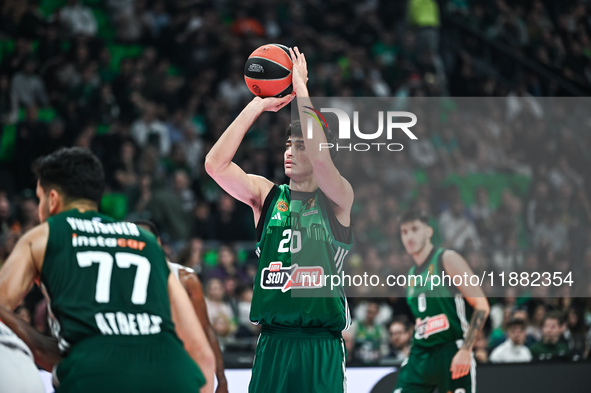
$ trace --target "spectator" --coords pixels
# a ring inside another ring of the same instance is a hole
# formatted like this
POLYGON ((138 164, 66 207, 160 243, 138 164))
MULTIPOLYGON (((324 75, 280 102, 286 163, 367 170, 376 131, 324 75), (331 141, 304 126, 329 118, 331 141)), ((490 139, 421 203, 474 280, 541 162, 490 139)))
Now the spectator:
POLYGON ((525 325, 525 321, 521 319, 515 319, 515 318, 508 321, 507 326, 507 331, 508 339, 493 350, 489 358, 490 362, 495 363, 508 363, 529 362, 533 359, 529 349, 524 345, 526 336, 525 325))
POLYGON ((225 293, 222 281, 216 278, 212 278, 207 282, 206 289, 206 302, 209 320, 212 321, 219 317, 226 318, 227 321, 233 321, 234 316, 230 307, 224 300, 225 293))
POLYGON ((96 35, 98 28, 96 20, 90 8, 85 6, 78 0, 68 0, 67 5, 62 8, 58 13, 58 17, 60 22, 70 36, 81 35, 92 37, 96 35))
POLYGON ((217 209, 214 215, 215 228, 214 231, 214 237, 219 240, 225 242, 254 239, 254 235, 251 229, 247 229, 249 223, 245 215, 241 212, 236 204, 236 200, 226 193, 222 193, 219 198, 217 209))
POLYGON ((574 357, 574 360, 578 360, 582 359, 587 349, 586 337, 587 329, 584 319, 584 310, 582 307, 573 305, 568 309, 567 316, 566 329, 564 334, 569 346, 570 350, 574 357))
POLYGON ((147 11, 143 16, 144 22, 148 28, 153 38, 156 39, 160 37, 164 29, 167 28, 170 22, 170 17, 166 11, 165 2, 161 0, 155 2, 151 10, 147 11))
POLYGON ((564 324, 563 313, 556 311, 548 313, 545 317, 542 327, 542 341, 535 344, 530 348, 533 359, 537 361, 548 361, 567 360, 571 358, 571 352, 567 344, 561 340, 565 328, 564 324))
POLYGON ((26 107, 31 106, 49 106, 49 101, 43 80, 37 75, 35 73, 37 66, 37 62, 32 58, 28 58, 24 63, 23 71, 16 73, 13 78, 11 84, 12 93, 15 97, 18 105, 22 105, 26 107))
POLYGON ((469 244, 474 250, 479 248, 481 243, 478 233, 474 224, 464 212, 464 203, 457 197, 452 204, 451 208, 443 212, 439 219, 439 227, 442 235, 445 241, 446 246, 463 252, 469 244))
POLYGON ((0 124, 15 124, 18 118, 19 99, 15 91, 10 88, 10 80, 6 74, 0 74, 0 124))
POLYGON ((197 203, 195 192, 190 188, 190 180, 185 170, 179 169, 174 172, 173 185, 173 190, 180 200, 182 209, 188 214, 192 213, 197 203))
POLYGON ((412 329, 407 318, 397 318, 389 325, 390 341, 389 339, 390 347, 390 353, 388 354, 388 358, 393 360, 394 364, 401 364, 408 356, 410 352, 412 329))
POLYGON ((165 124, 157 119, 156 108, 153 103, 147 103, 145 107, 141 118, 134 122, 131 127, 131 135, 140 148, 143 148, 148 145, 156 146, 161 156, 166 156, 169 152, 171 147, 169 134, 165 124))
POLYGON ((243 271, 236 265, 236 252, 230 245, 221 245, 218 251, 218 265, 209 275, 209 277, 218 279, 224 281, 229 278, 233 278, 237 280, 239 284, 250 284, 250 281, 243 271))
POLYGON ((355 352, 358 359, 365 365, 374 364, 378 363, 382 357, 386 355, 388 351, 387 344, 387 334, 383 326, 375 322, 379 309, 379 304, 376 302, 368 302, 365 320, 355 320, 351 326, 351 330, 354 332, 355 346, 355 352))

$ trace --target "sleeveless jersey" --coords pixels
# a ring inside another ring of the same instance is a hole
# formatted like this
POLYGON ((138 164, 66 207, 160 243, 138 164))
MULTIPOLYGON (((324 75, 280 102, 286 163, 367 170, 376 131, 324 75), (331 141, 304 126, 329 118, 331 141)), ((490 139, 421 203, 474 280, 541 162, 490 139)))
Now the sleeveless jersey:
POLYGON ((194 273, 196 272, 192 269, 173 262, 168 261, 168 265, 171 271, 180 283, 180 272, 181 270, 185 271, 189 273, 194 273))
POLYGON ((292 200, 288 185, 280 185, 273 188, 267 198, 259 224, 262 228, 260 239, 257 244, 256 252, 259 257, 258 271, 255 279, 250 316, 252 323, 279 326, 325 328, 338 331, 348 328, 350 324, 350 315, 343 287, 336 287, 330 291, 330 279, 326 280, 327 286, 324 286, 324 275, 335 275, 340 273, 344 264, 344 260, 352 246, 352 238, 350 234, 347 244, 336 240, 329 223, 329 214, 333 214, 327 198, 319 189, 313 192, 304 200, 292 200))
POLYGON ((471 308, 464 300, 463 296, 452 283, 451 286, 442 285, 436 286, 431 290, 431 276, 436 275, 441 276, 443 271, 442 256, 444 249, 439 248, 432 251, 425 262, 420 267, 414 266, 410 269, 407 284, 407 301, 416 320, 413 344, 422 347, 431 347, 463 339, 469 325, 467 315, 467 306, 471 314, 471 308), (421 276, 415 280, 411 277, 421 276))
POLYGON ((155 336, 165 332, 174 332, 168 295, 168 281, 169 271, 163 251, 152 234, 132 223, 116 221, 95 211, 81 213, 77 210, 70 210, 48 218, 49 237, 41 273, 42 287, 48 299, 48 312, 52 334, 57 338, 60 350, 67 352, 71 346, 82 340, 97 336, 155 336))

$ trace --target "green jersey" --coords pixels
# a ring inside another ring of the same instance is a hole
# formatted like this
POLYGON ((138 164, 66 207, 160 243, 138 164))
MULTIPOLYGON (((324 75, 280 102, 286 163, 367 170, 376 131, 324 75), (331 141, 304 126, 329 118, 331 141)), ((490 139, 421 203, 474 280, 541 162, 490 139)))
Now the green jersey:
POLYGON ((48 310, 52 333, 58 339, 59 349, 66 353, 71 346, 90 337, 101 336, 154 336, 166 332, 174 333, 167 288, 169 271, 163 251, 152 234, 131 223, 115 221, 111 218, 94 211, 81 213, 77 210, 70 210, 48 218, 49 236, 41 276, 42 286, 48 299, 48 310))
POLYGON ((431 276, 437 275, 441 277, 443 273, 442 256, 445 250, 441 248, 437 249, 434 248, 421 266, 413 266, 409 272, 407 290, 407 301, 416 320, 413 345, 424 347, 431 347, 463 339, 469 325, 466 311, 467 305, 462 295, 452 283, 451 286, 440 285, 431 288, 431 276))
POLYGON ((258 272, 255 279, 250 316, 251 321, 258 324, 293 327, 313 327, 341 331, 350 325, 350 315, 343 287, 338 287, 330 292, 330 279, 327 286, 323 276, 339 274, 343 268, 344 260, 352 246, 352 237, 349 229, 339 226, 329 201, 319 188, 311 193, 297 193, 297 199, 287 185, 273 186, 266 199, 257 229, 259 236, 256 251, 259 258, 258 272), (339 233, 338 241, 335 235, 336 226, 339 230, 348 229, 339 233))

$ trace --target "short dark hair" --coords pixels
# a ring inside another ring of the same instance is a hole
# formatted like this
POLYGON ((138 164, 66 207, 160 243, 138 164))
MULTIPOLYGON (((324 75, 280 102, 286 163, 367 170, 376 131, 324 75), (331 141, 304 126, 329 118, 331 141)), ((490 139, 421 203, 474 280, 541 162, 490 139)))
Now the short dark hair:
POLYGON ((401 324, 403 325, 404 329, 408 332, 412 327, 412 325, 409 319, 406 315, 402 314, 392 319, 388 326, 389 327, 396 323, 401 324))
POLYGON ((399 218, 399 225, 417 220, 429 225, 429 217, 427 213, 417 208, 411 208, 403 213, 399 218))
POLYGON ((38 158, 33 165, 33 171, 39 181, 40 184, 46 191, 52 187, 58 188, 65 200, 85 199, 93 202, 99 205, 105 188, 105 181, 103 167, 100 161, 89 149, 78 147, 62 148, 48 155, 38 158))
POLYGON ((543 320, 543 324, 549 319, 555 319, 557 320, 559 325, 563 325, 565 321, 565 316, 563 312, 556 310, 552 311, 551 311, 546 314, 543 320))
MULTIPOLYGON (((303 133, 301 124, 300 120, 293 120, 288 126, 286 130, 286 139, 288 139, 292 136, 297 137, 303 137, 303 133)), ((326 138, 328 143, 332 144, 336 148, 329 149, 331 158, 333 161, 337 155, 337 151, 336 147, 337 141, 334 135, 330 129, 326 129, 323 125, 323 130, 325 133, 326 138)))
POLYGON ((149 220, 143 219, 139 219, 130 221, 134 224, 145 227, 150 232, 158 239, 160 236, 158 229, 155 223, 149 220))
POLYGON ((526 325, 526 321, 520 318, 511 318, 507 323, 507 329, 508 329, 515 326, 516 327, 520 327, 524 329, 525 329, 526 325))

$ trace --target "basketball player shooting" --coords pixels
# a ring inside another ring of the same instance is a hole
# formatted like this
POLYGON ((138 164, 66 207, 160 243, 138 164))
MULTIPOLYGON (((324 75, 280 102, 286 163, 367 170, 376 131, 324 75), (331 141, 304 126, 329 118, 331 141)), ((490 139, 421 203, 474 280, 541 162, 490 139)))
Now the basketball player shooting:
POLYGON ((351 322, 344 292, 340 291, 337 296, 292 297, 291 290, 315 291, 315 288, 303 288, 291 279, 302 265, 307 268, 322 269, 325 274, 338 274, 344 259, 352 244, 350 213, 354 197, 353 189, 347 180, 341 176, 327 150, 319 151, 319 143, 326 143, 326 135, 320 127, 313 129, 313 138, 304 138, 299 120, 288 126, 284 163, 285 174, 290 178, 289 185, 276 185, 264 177, 246 173, 232 160, 245 135, 255 120, 265 111, 276 111, 287 105, 296 94, 298 101, 298 110, 311 105, 307 87, 307 67, 305 57, 297 48, 289 50, 293 65, 293 95, 280 98, 254 98, 230 125, 207 155, 205 166, 208 173, 228 193, 252 208, 257 229, 257 251, 259 262, 254 285, 250 319, 254 323, 263 325, 257 346, 249 393, 305 392, 316 393, 341 393, 345 392, 345 348, 341 333, 351 322), (279 271, 287 273, 273 276, 283 278, 279 282, 269 279, 269 273, 279 271), (314 238, 308 237, 306 227, 316 227, 314 238), (291 260, 298 259, 298 266, 291 260))

